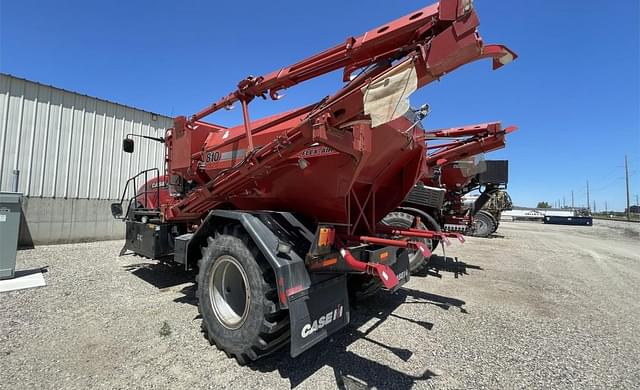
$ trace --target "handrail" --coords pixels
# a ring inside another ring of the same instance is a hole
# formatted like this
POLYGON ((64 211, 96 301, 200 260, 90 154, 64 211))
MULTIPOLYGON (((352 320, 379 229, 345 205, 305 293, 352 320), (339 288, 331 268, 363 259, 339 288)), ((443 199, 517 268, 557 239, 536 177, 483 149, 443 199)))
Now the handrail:
MULTIPOLYGON (((137 181, 138 177, 144 175, 144 184, 148 183, 149 179, 149 173, 154 171, 155 175, 151 177, 160 177, 160 173, 159 168, 151 168, 140 172, 134 176, 128 179, 125 184, 123 192, 119 204, 122 205, 127 195, 129 188, 129 184, 133 182, 134 191, 137 192, 138 188, 137 181)), ((127 210, 126 215, 122 218, 126 219, 129 215, 129 210, 130 212, 132 202, 137 199, 142 195, 144 195, 144 201, 145 209, 151 210, 145 207, 148 206, 148 194, 149 192, 145 185, 144 192, 140 193, 134 193, 133 197, 129 198, 127 210)), ((157 205, 153 210, 159 210, 160 188, 159 181, 156 187, 156 201, 157 205)))

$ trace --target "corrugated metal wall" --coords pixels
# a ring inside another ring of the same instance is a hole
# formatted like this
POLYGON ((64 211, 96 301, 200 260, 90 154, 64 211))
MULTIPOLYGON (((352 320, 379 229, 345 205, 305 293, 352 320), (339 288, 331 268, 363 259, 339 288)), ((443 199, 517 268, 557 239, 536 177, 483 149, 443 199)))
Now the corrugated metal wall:
POLYGON ((19 192, 31 197, 86 199, 120 199, 126 179, 144 169, 156 167, 163 169, 164 148, 162 144, 152 141, 136 139, 136 152, 128 155, 122 151, 122 139, 129 133, 157 136, 163 136, 167 127, 172 127, 172 119, 144 111, 3 74, 0 74, 0 191, 12 191, 15 166, 19 171, 19 192))

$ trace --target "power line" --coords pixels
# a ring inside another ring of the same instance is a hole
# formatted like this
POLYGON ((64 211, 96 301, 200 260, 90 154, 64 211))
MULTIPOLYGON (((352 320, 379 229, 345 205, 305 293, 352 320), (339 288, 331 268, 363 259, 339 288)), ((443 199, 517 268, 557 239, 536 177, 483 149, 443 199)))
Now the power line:
POLYGON ((595 179, 594 182, 598 182, 602 180, 600 179, 605 179, 610 177, 612 173, 613 173, 623 166, 621 165, 617 165, 613 167, 605 174, 596 177, 596 181, 595 179))
POLYGON ((595 189, 591 189, 591 191, 592 193, 599 192, 603 190, 609 190, 613 184, 617 182, 617 181, 624 180, 624 177, 620 176, 622 177, 610 178, 612 179, 608 181, 606 185, 599 187, 595 189))

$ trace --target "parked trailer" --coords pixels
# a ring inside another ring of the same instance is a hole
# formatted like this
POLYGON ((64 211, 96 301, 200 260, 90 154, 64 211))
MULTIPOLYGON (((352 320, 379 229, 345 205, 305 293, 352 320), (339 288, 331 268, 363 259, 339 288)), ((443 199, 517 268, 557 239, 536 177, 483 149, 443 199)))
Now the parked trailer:
MULTIPOLYGON (((393 292, 409 280, 409 250, 431 255, 425 241, 461 239, 460 235, 427 230, 418 225, 400 226, 381 222, 382 218, 396 208, 424 172, 426 151, 420 120, 425 116, 423 110, 414 115, 409 109, 409 94, 469 62, 492 57, 494 70, 511 61, 517 56, 503 45, 485 45, 476 31, 479 21, 469 0, 442 0, 288 67, 260 77, 249 77, 239 82, 238 89, 190 117, 178 116, 162 140, 166 147, 166 173, 149 186, 141 175, 128 180, 127 186, 139 187, 137 181, 144 181, 143 191, 112 205, 112 214, 126 220, 126 240, 123 250, 197 269, 197 298, 204 329, 210 342, 243 364, 261 358, 290 343, 290 354, 295 357, 349 323, 349 293, 370 289, 372 281, 393 292), (338 92, 311 105, 259 120, 250 121, 249 104, 255 97, 279 99, 281 90, 341 68, 345 84, 338 92), (203 121, 208 115, 238 103, 242 109, 243 124, 229 128, 203 121)), ((128 136, 123 142, 124 151, 133 152, 134 140, 128 136)))
POLYGON ((543 223, 548 224, 570 225, 585 226, 593 226, 593 220, 591 216, 545 216, 543 219, 543 223))

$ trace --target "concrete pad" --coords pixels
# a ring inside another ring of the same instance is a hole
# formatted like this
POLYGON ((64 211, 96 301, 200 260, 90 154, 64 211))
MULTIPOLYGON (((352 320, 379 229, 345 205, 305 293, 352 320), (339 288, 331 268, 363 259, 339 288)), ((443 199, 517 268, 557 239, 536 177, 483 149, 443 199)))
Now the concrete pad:
POLYGON ((24 289, 46 286, 46 282, 45 281, 41 269, 36 271, 16 271, 16 278, 0 280, 0 293, 24 289))

